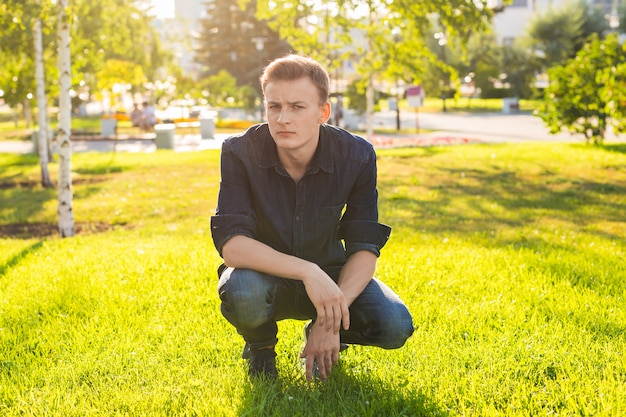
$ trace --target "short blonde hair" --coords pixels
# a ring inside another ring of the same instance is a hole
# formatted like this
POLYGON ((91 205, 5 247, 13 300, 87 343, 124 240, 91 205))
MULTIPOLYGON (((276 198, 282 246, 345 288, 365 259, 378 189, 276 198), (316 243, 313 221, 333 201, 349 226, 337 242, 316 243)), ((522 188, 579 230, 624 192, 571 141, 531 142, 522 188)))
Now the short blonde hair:
POLYGON ((272 81, 283 80, 296 80, 307 76, 317 88, 321 103, 329 102, 330 78, 327 72, 319 62, 309 57, 293 54, 289 54, 271 62, 264 70, 260 78, 261 87, 264 94, 267 84, 272 81))

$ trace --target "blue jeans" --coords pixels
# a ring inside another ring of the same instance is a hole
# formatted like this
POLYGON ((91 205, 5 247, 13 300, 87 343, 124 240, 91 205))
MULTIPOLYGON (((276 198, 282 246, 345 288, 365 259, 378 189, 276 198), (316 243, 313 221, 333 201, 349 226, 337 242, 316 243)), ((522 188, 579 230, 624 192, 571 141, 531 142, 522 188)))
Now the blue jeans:
MULTIPOLYGON (((248 343, 259 346, 267 345, 275 342, 278 330, 277 321, 285 319, 297 319, 302 320, 315 319, 316 311, 306 292, 304 284, 300 281, 281 278, 245 269, 226 268, 221 274, 218 286, 219 295, 222 302, 221 311, 225 318, 232 324, 248 343)), ((411 316, 406 306, 392 290, 379 280, 373 278, 360 295, 355 299, 350 307, 350 328, 346 331, 342 329, 340 335, 342 343, 366 345, 389 349, 400 348, 412 334, 414 330, 411 316)))

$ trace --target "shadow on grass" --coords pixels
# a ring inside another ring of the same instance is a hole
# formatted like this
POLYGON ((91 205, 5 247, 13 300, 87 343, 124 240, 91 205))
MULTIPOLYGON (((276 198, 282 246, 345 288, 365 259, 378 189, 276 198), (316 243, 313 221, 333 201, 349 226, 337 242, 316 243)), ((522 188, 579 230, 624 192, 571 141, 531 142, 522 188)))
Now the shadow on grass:
POLYGON ((369 374, 358 374, 347 371, 340 364, 334 370, 330 379, 325 382, 283 381, 255 381, 247 386, 238 414, 240 416, 343 416, 447 416, 447 412, 439 407, 423 392, 410 389, 405 382, 397 387, 391 387, 386 383, 369 374))
MULTIPOLYGON (((588 180, 582 181, 548 172, 527 178, 514 171, 503 170, 492 172, 485 170, 471 169, 439 168, 437 172, 429 172, 437 181, 418 181, 409 176, 395 176, 380 189, 380 202, 381 217, 397 227, 404 226, 416 228, 425 232, 476 233, 505 228, 517 228, 542 219, 550 219, 583 227, 597 220, 597 213, 602 213, 602 220, 608 222, 623 223, 626 207, 623 197, 626 193, 626 186, 618 182, 611 183, 588 180)), ((620 239, 621 235, 604 232, 605 237, 620 239)))
POLYGON ((125 167, 120 165, 106 164, 100 164, 102 165, 93 166, 86 168, 78 168, 74 170, 77 173, 83 175, 99 175, 116 173, 120 173, 124 171, 125 167))
POLYGON ((44 210, 44 206, 50 201, 56 198, 58 192, 53 188, 32 188, 39 185, 31 184, 11 184, 11 187, 0 187, 0 212, 4 218, 11 218, 28 219, 37 218, 37 215, 44 210))
POLYGON ((130 167, 128 165, 120 164, 115 161, 117 154, 115 149, 111 154, 110 158, 107 162, 103 162, 87 167, 77 167, 73 170, 77 173, 83 175, 98 175, 118 173, 122 172, 128 169, 130 167))
POLYGON ((0 264, 0 278, 4 276, 9 270, 18 265, 21 260, 27 256, 35 252, 43 245, 44 241, 42 240, 31 245, 12 257, 4 264, 0 264))
POLYGON ((601 147, 606 150, 611 152, 622 153, 626 153, 626 144, 625 144, 619 143, 621 144, 606 144, 601 147))

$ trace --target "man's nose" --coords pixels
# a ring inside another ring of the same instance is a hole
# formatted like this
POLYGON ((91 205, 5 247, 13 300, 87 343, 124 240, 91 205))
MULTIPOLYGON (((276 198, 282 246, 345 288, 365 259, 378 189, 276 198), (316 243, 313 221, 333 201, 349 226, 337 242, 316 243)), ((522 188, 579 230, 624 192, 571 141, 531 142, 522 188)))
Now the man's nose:
POLYGON ((290 118, 289 117, 288 112, 286 109, 282 109, 279 114, 277 120, 280 123, 289 123, 290 118))

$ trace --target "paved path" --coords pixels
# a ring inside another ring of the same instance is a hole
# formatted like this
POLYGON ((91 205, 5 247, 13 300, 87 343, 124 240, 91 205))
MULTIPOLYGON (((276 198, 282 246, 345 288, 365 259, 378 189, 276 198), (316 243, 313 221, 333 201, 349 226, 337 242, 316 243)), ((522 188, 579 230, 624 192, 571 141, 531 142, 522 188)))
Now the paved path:
MULTIPOLYGON (((106 152, 154 152, 157 150, 155 141, 151 139, 127 139, 123 140, 72 140, 72 152, 76 153, 81 152, 97 151, 106 152)), ((175 136, 174 146, 175 152, 185 152, 212 149, 220 149, 223 140, 230 135, 224 134, 216 134, 214 139, 203 139, 199 135, 181 135, 175 136)), ((0 141, 0 153, 12 153, 25 154, 34 152, 32 141, 0 141)), ((56 148, 53 148, 53 152, 56 152, 56 148)))
MULTIPOLYGON (((420 129, 436 131, 435 136, 444 137, 454 137, 490 143, 534 142, 584 142, 582 135, 572 135, 566 132, 555 135, 550 134, 548 129, 540 118, 526 113, 507 114, 497 113, 420 113, 402 112, 401 117, 401 128, 414 128, 419 124, 420 129)), ((374 126, 395 127, 396 113, 392 111, 378 112, 374 117, 374 126)), ((609 142, 621 139, 609 133, 605 141, 609 142)), ((626 140, 626 136, 622 135, 621 140, 626 140)))

